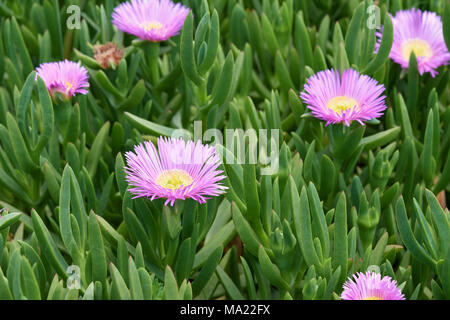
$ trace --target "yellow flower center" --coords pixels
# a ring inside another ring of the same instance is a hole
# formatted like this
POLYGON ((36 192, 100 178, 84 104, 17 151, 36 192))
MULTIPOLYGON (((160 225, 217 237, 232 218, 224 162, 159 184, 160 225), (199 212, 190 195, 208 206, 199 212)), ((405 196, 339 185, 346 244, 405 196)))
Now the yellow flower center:
POLYGON ((66 89, 66 93, 68 93, 73 86, 73 84, 69 82, 65 82, 64 84, 66 89))
POLYGON ((156 178, 155 183, 164 188, 174 190, 178 189, 182 186, 187 186, 193 183, 193 179, 186 171, 178 169, 171 169, 163 172, 156 178))
POLYGON ((404 42, 401 46, 401 50, 403 57, 408 62, 412 51, 418 59, 418 57, 419 57, 427 59, 431 57, 432 55, 432 51, 430 46, 426 41, 419 39, 412 39, 404 42))
POLYGON ((160 22, 154 21, 149 21, 151 22, 142 23, 141 26, 142 27, 146 30, 145 31, 160 30, 163 26, 160 22))
POLYGON ((359 106, 356 100, 352 98, 345 96, 336 96, 329 100, 327 104, 327 108, 332 110, 340 115, 341 113, 342 112, 351 109, 355 108, 359 108, 359 106))
POLYGON ((373 296, 369 297, 363 299, 365 300, 383 300, 379 297, 373 296))

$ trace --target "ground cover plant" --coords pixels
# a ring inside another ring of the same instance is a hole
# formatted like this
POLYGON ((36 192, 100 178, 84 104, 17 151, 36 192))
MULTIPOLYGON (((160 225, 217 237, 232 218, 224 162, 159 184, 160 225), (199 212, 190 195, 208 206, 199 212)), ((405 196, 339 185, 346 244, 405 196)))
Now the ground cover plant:
POLYGON ((448 205, 450 196, 450 95, 449 87, 450 7, 449 1, 392 0, 388 1, 326 0, 143 0, 117 1, 0 0, 0 299, 160 299, 429 300, 450 299, 450 230, 448 205))

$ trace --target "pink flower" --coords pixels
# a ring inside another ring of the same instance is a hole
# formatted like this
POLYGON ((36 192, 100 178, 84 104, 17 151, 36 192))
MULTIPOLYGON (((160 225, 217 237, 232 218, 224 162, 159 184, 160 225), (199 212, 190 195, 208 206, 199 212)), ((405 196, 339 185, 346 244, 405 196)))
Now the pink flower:
POLYGON ((200 203, 205 203, 208 197, 221 195, 227 188, 219 183, 225 177, 218 168, 221 162, 215 148, 191 141, 187 142, 181 139, 159 137, 157 143, 158 151, 152 142, 148 141, 136 146, 134 152, 126 152, 127 165, 125 168, 126 178, 131 187, 129 191, 136 197, 147 197, 151 199, 166 198, 165 206, 169 203, 173 205, 176 199, 192 198, 200 203))
POLYGON ((177 35, 182 28, 186 17, 190 10, 179 3, 175 4, 170 0, 132 0, 116 7, 112 15, 113 23, 116 27, 124 32, 135 35, 141 39, 156 42, 164 41, 171 37, 177 35))
MULTIPOLYGON (((418 70, 421 75, 426 72, 430 73, 433 78, 438 73, 435 69, 443 65, 447 65, 450 60, 450 54, 445 43, 443 33, 443 27, 440 16, 433 12, 423 11, 413 8, 410 10, 404 10, 396 12, 395 17, 391 16, 393 25, 394 37, 393 44, 390 53, 390 58, 395 62, 401 65, 401 67, 407 69, 409 65, 410 54, 414 52, 417 60, 418 70)), ((378 50, 382 36, 381 32, 377 32, 378 41, 376 45, 376 50, 378 50)))
POLYGON ((361 125, 365 121, 380 117, 386 108, 385 101, 385 96, 381 95, 385 89, 383 85, 377 83, 377 81, 366 75, 361 75, 356 71, 352 69, 348 69, 343 72, 341 77, 338 71, 332 69, 319 72, 309 78, 304 88, 306 92, 301 92, 300 96, 315 117, 326 121, 326 125, 338 123, 343 123, 348 127, 352 121, 358 121, 361 125))
POLYGON ((381 274, 368 271, 366 274, 360 273, 353 275, 354 281, 350 278, 344 283, 343 287, 344 289, 341 295, 341 299, 346 300, 405 300, 404 296, 399 289, 395 280, 393 280, 388 276, 381 278, 381 274))
POLYGON ((87 94, 86 88, 90 87, 88 82, 89 76, 87 70, 81 64, 66 60, 58 62, 42 63, 36 70, 36 78, 41 77, 50 93, 53 99, 56 93, 62 94, 67 99, 69 99, 77 93, 83 94, 87 94))

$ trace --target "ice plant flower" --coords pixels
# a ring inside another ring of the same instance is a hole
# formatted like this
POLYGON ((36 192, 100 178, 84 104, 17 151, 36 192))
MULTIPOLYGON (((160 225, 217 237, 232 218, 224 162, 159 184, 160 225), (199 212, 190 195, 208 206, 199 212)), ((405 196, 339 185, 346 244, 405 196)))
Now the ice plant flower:
POLYGON ((365 273, 358 273, 352 277, 354 277, 354 281, 350 278, 344 283, 343 287, 344 289, 341 295, 341 299, 346 300, 405 300, 404 296, 399 289, 395 280, 393 280, 388 276, 383 277, 378 273, 368 271, 365 273))
POLYGON ((58 92, 67 99, 69 99, 77 93, 83 94, 87 94, 87 89, 89 86, 88 78, 89 79, 88 71, 81 64, 66 60, 65 61, 45 63, 41 64, 36 70, 36 78, 41 77, 50 93, 53 99, 58 92))
POLYGON ((97 62, 103 67, 101 68, 107 69, 111 67, 111 65, 118 66, 124 54, 124 50, 118 48, 117 43, 109 42, 105 44, 95 45, 93 49, 94 53, 94 57, 97 62))
POLYGON ((179 3, 175 4, 170 0, 132 0, 116 7, 112 15, 114 25, 119 29, 124 32, 135 35, 141 39, 156 42, 164 41, 171 37, 177 35, 183 26, 185 19, 189 12, 189 9, 179 3))
POLYGON ((182 139, 160 137, 157 141, 158 151, 152 142, 147 141, 134 147, 134 152, 130 151, 125 154, 127 164, 125 168, 126 179, 132 188, 128 189, 135 198, 146 197, 152 200, 160 198, 166 198, 165 205, 169 203, 173 206, 175 200, 191 198, 201 203, 205 203, 208 197, 221 195, 227 188, 219 183, 226 177, 218 170, 221 160, 214 147, 191 141, 186 142, 182 139))
POLYGON ((381 116, 386 108, 385 101, 385 96, 382 94, 385 89, 383 85, 366 75, 362 75, 352 69, 345 70, 342 74, 342 77, 338 71, 331 69, 316 73, 310 77, 304 87, 305 91, 300 94, 301 98, 316 118, 326 121, 326 125, 338 123, 343 123, 348 127, 352 121, 356 121, 363 125, 363 121, 370 120, 381 116))
MULTIPOLYGON (((393 26, 393 43, 389 57, 395 62, 401 65, 401 67, 407 69, 409 65, 410 56, 413 51, 417 60, 418 70, 421 75, 426 72, 430 73, 433 78, 438 73, 435 69, 450 62, 450 54, 446 46, 443 34, 443 25, 440 16, 433 12, 423 11, 419 9, 413 8, 409 10, 402 10, 395 13, 395 17, 391 15, 393 26)), ((376 51, 379 48, 382 36, 381 32, 376 32, 378 39, 376 46, 376 51)))

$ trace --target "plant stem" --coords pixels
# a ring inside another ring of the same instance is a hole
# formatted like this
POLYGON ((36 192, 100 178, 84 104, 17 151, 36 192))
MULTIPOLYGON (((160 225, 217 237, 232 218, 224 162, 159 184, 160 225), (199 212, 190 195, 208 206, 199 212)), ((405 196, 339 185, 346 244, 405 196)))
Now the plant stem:
POLYGON ((159 42, 152 42, 148 41, 144 46, 144 52, 146 60, 150 73, 151 77, 152 85, 155 86, 159 83, 160 79, 159 68, 159 64, 158 59, 160 51, 160 46, 159 42))

